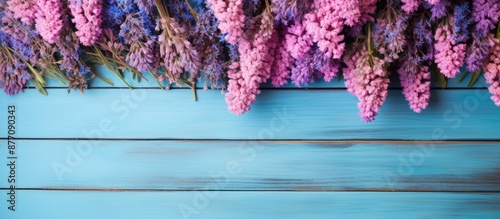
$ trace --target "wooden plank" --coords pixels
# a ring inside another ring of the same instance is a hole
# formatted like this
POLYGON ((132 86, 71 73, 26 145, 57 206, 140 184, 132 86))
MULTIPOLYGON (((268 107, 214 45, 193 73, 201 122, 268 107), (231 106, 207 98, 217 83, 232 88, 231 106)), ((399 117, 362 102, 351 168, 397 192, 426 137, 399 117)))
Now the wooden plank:
POLYGON ((372 218, 376 219, 397 218, 500 218, 500 193, 431 193, 351 192, 220 192, 214 193, 192 192, 112 192, 42 191, 17 191, 16 212, 7 211, 8 202, 3 201, 0 210, 0 214, 10 219, 23 219, 37 217, 56 219, 84 219, 88 218, 99 219, 117 218, 124 219, 146 218, 151 219, 169 218, 190 219, 261 219, 284 218, 294 219, 303 218, 317 219, 346 218, 372 218))
MULTIPOLYGON (((417 139, 421 140, 474 139, 500 140, 500 132, 498 128, 500 121, 500 108, 494 105, 487 90, 482 89, 464 90, 434 90, 430 106, 419 115, 411 111, 399 90, 391 90, 388 98, 375 122, 366 125, 358 118, 357 99, 346 91, 332 90, 268 90, 259 95, 251 111, 241 116, 235 116, 228 112, 224 97, 219 91, 199 92, 199 102, 194 102, 190 91, 182 90, 163 91, 157 90, 97 90, 88 90, 84 96, 74 92, 68 95, 65 90, 53 90, 48 97, 42 97, 34 89, 13 97, 0 94, 0 118, 7 119, 7 105, 16 104, 17 126, 16 138, 115 138, 138 139, 304 139, 417 139)), ((0 130, 0 138, 7 138, 7 125, 1 125, 0 130)))
MULTIPOLYGON (((95 69, 100 74, 114 82, 114 86, 109 85, 101 80, 96 78, 89 82, 90 87, 99 88, 106 88, 110 87, 121 88, 127 88, 127 86, 116 76, 104 66, 96 66, 95 69)), ((150 74, 144 74, 144 79, 139 82, 136 79, 132 78, 132 74, 125 72, 124 77, 131 86, 138 88, 159 88, 156 81, 152 77, 150 74)), ((326 82, 322 80, 318 80, 311 84, 302 86, 302 88, 345 88, 344 80, 339 81, 338 78, 334 78, 331 82, 326 82)), ((448 80, 448 88, 466 88, 472 75, 473 74, 468 74, 461 83, 458 82, 458 78, 448 80)), ((53 88, 61 88, 68 87, 55 80, 47 79, 47 86, 53 88)), ((401 88, 397 74, 393 74, 391 80, 391 87, 396 88, 401 88)), ((487 87, 484 77, 481 76, 478 81, 473 87, 476 88, 487 87)), ((283 88, 298 88, 298 87, 288 82, 283 88)), ((264 88, 274 88, 271 83, 267 83, 261 86, 264 88)), ((434 88, 441 88, 439 84, 436 82, 431 86, 434 88)), ((204 87, 204 83, 202 80, 198 86, 200 89, 204 87)), ((163 86, 167 85, 163 82, 163 86)))
MULTIPOLYGON (((17 188, 112 189, 169 190, 200 190, 249 191, 263 190, 298 191, 470 191, 500 192, 500 143, 461 143, 377 142, 250 142, 228 141, 54 141, 40 140, 34 141, 20 140, 16 142, 17 166, 17 188)), ((7 168, 0 168, 2 178, 8 178, 7 168)), ((8 188, 7 180, 0 180, 0 188, 8 188)), ((0 164, 8 163, 5 156, 0 156, 0 164)), ((2 140, 1 145, 7 144, 2 140)))

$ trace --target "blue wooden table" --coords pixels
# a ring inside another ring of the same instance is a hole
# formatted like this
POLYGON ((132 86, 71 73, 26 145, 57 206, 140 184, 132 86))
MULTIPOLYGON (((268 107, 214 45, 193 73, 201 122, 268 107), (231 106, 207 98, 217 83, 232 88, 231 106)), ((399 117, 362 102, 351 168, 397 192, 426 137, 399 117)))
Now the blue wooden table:
POLYGON ((398 86, 394 85, 376 121, 370 124, 362 123, 357 115, 356 98, 345 90, 341 82, 315 84, 301 89, 290 86, 282 89, 264 88, 250 112, 242 116, 234 116, 227 111, 221 91, 198 91, 198 101, 194 103, 190 89, 177 88, 167 91, 158 89, 153 80, 133 85, 137 88, 131 91, 119 83, 112 87, 95 80, 83 95, 73 91, 69 95, 65 88, 53 81, 49 82, 48 97, 41 96, 33 87, 14 97, 0 94, 0 186, 1 190, 0 219, 50 218, 55 219, 121 218, 241 219, 295 218, 500 218, 500 108, 493 105, 483 81, 479 81, 472 89, 451 80, 448 90, 434 88, 430 105, 422 114, 414 114, 409 108, 398 86), (8 108, 15 105, 15 153, 10 156, 8 146, 8 108), (15 184, 8 181, 11 172, 11 161, 15 161, 15 184), (13 190, 15 203, 9 202, 13 190), (15 204, 15 212, 7 209, 15 204))

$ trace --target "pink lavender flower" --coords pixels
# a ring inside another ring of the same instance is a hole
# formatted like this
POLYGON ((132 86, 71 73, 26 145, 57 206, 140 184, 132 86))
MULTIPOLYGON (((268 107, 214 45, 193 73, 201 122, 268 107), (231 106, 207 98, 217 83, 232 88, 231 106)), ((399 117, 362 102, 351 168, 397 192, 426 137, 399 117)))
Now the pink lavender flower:
POLYGON ((63 6, 61 1, 57 0, 35 0, 39 10, 37 11, 36 15, 35 24, 36 28, 44 40, 50 43, 54 43, 59 41, 63 27, 63 6))
POLYGON ((350 26, 352 26, 359 22, 360 16, 361 16, 360 7, 360 1, 358 0, 346 0, 342 1, 336 1, 336 3, 342 3, 337 5, 334 7, 338 7, 338 13, 341 18, 344 19, 344 24, 350 26))
POLYGON ((460 72, 460 68, 464 63, 465 56, 466 44, 462 43, 458 44, 453 37, 452 32, 446 24, 445 26, 439 26, 437 29, 434 37, 435 41, 434 47, 436 52, 435 55, 435 61, 442 74, 449 78, 453 78, 460 72))
POLYGON ((433 5, 437 4, 441 2, 441 0, 426 0, 427 2, 433 5))
POLYGON ((30 0, 9 0, 8 2, 7 0, 8 9, 14 14, 14 18, 19 19, 24 23, 24 24, 29 25, 33 24, 35 21, 35 16, 37 13, 37 5, 34 1, 30 0))
MULTIPOLYGON (((251 41, 248 35, 240 39, 238 50, 240 59, 240 61, 232 64, 228 73, 230 79, 228 89, 225 98, 229 111, 237 115, 240 115, 249 110, 251 105, 255 100, 256 95, 260 93, 259 86, 260 84, 265 82, 271 75, 271 67, 274 61, 274 52, 278 39, 278 35, 275 31, 270 38, 265 38, 263 32, 267 31, 266 28, 267 24, 261 24, 257 33, 251 41)), ((262 16, 272 16, 270 13, 264 12, 262 16)), ((272 19, 262 19, 262 21, 271 22, 274 20, 272 19)))
POLYGON ((139 72, 146 72, 150 70, 153 70, 153 64, 157 61, 153 51, 154 45, 152 45, 153 41, 149 41, 145 43, 139 42, 132 43, 130 46, 130 50, 125 59, 130 65, 135 67, 139 72))
POLYGON ((340 59, 345 49, 345 45, 342 41, 344 40, 344 35, 340 33, 343 31, 344 22, 340 14, 344 11, 346 6, 343 5, 343 1, 337 0, 327 1, 329 0, 315 0, 314 2, 312 11, 304 16, 304 21, 303 25, 306 29, 308 34, 311 35, 313 42, 317 43, 318 49, 326 54, 324 55, 329 58, 340 59))
POLYGON ((413 63, 405 62, 398 70, 400 81, 403 88, 403 93, 405 97, 408 102, 410 107, 414 112, 419 113, 428 106, 430 95, 431 82, 430 81, 431 75, 428 67, 424 65, 411 65, 413 63))
POLYGON ((336 77, 341 67, 341 61, 338 59, 334 59, 326 58, 323 53, 316 49, 314 54, 313 56, 313 60, 316 77, 320 78, 323 77, 323 78, 326 82, 330 82, 334 77, 336 77))
POLYGON ((496 43, 494 47, 492 49, 490 55, 488 59, 485 63, 483 68, 484 70, 484 76, 486 80, 486 81, 489 85, 488 89, 491 94, 492 94, 491 98, 495 104, 495 105, 500 106, 500 43, 498 39, 495 39, 496 43))
POLYGON ((290 54, 286 49, 287 44, 285 36, 286 36, 286 28, 280 27, 278 31, 279 37, 277 42, 277 46, 274 57, 275 57, 274 62, 271 68, 271 79, 272 83, 275 87, 279 87, 287 83, 287 79, 290 78, 291 70, 294 61, 292 56, 290 54))
POLYGON ((214 11, 214 15, 218 20, 218 27, 222 33, 227 34, 224 39, 230 44, 236 44, 242 36, 245 19, 245 16, 243 10, 243 5, 242 0, 206 0, 206 2, 210 8, 214 11))
POLYGON ((173 74, 176 78, 166 78, 169 80, 175 82, 181 74, 185 71, 192 73, 194 77, 201 68, 201 62, 197 51, 193 47, 191 43, 187 40, 187 36, 184 29, 180 27, 176 20, 172 18, 161 18, 159 25, 159 29, 162 30, 158 40, 160 44, 160 56, 163 60, 163 63, 168 71, 173 74))
POLYGON ((407 12, 406 13, 410 14, 416 11, 419 7, 422 2, 422 0, 402 0, 400 1, 404 4, 401 7, 403 11, 407 12))
POLYGON ((359 0, 359 6, 360 16, 358 22, 355 23, 352 27, 348 27, 348 31, 347 31, 349 35, 355 37, 359 35, 363 26, 368 22, 373 22, 374 20, 373 14, 374 14, 377 8, 376 4, 377 4, 378 0, 359 0))
POLYGON ((296 23, 288 27, 288 33, 286 36, 286 50, 290 53, 292 57, 296 59, 300 59, 307 54, 313 44, 312 38, 311 37, 306 31, 305 26, 301 24, 303 23, 297 22, 296 23))
POLYGON ((101 27, 102 19, 103 4, 102 0, 70 0, 69 7, 73 16, 72 20, 75 25, 77 30, 76 33, 81 43, 86 46, 90 46, 96 42, 100 36, 102 31, 101 27))
POLYGON ((313 56, 312 52, 310 52, 306 54, 300 59, 295 59, 295 64, 292 68, 291 73, 291 77, 292 83, 296 85, 297 87, 301 87, 301 85, 306 85, 314 81, 314 69, 313 56))
POLYGON ((389 81, 388 74, 384 67, 385 62, 381 59, 369 54, 366 48, 363 48, 352 56, 347 56, 345 62, 347 66, 344 70, 344 78, 346 79, 345 84, 349 92, 355 95, 359 99, 358 107, 360 111, 359 114, 362 120, 366 122, 372 122, 378 114, 378 111, 387 98, 389 81))

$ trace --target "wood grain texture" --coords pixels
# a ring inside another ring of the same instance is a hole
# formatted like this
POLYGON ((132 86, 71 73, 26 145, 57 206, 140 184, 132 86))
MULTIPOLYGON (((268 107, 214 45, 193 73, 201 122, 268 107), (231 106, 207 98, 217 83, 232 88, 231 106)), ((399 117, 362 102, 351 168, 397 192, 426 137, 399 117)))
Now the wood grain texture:
POLYGON ((111 218, 130 219, 144 218, 153 219, 175 218, 180 219, 264 219, 285 218, 292 219, 371 218, 376 219, 399 218, 404 219, 437 218, 441 219, 452 218, 481 218, 487 219, 500 218, 500 193, 390 193, 368 192, 220 192, 213 194, 193 192, 90 192, 30 191, 18 191, 18 212, 6 212, 6 201, 0 204, 0 215, 9 219, 22 219, 31 218, 35 215, 53 219, 88 219, 107 219, 111 218), (183 214, 179 209, 191 209, 183 214), (194 213, 188 216, 189 211, 194 213))
MULTIPOLYGON (((34 141, 17 141, 18 165, 18 188, 108 189, 143 190, 197 190, 248 191, 264 190, 275 191, 356 191, 362 190, 377 191, 467 191, 500 192, 500 143, 421 143, 417 142, 395 143, 319 142, 249 142, 227 141, 34 141)), ((0 188, 7 188, 7 181, 1 180, 0 188)), ((0 163, 7 163, 6 157, 0 157, 0 163)))
MULTIPOLYGON (((7 201, 0 203, 0 218, 15 219, 38 218, 64 219, 111 218, 169 218, 238 219, 305 218, 309 219, 360 218, 500 218, 500 109, 491 102, 482 77, 473 89, 465 89, 466 83, 458 84, 456 80, 450 80, 449 87, 457 89, 433 90, 430 107, 421 114, 415 114, 408 107, 397 82, 393 80, 388 100, 374 123, 363 124, 357 115, 356 98, 345 91, 343 82, 315 83, 300 89, 288 84, 284 89, 272 89, 270 84, 263 85, 263 92, 247 114, 238 117, 228 113, 221 91, 198 91, 199 101, 193 102, 191 91, 180 89, 161 91, 150 76, 140 84, 125 76, 137 90, 131 91, 106 69, 98 68, 99 72, 115 82, 114 88, 98 80, 91 81, 92 88, 83 95, 73 91, 68 95, 64 86, 49 80, 49 97, 44 97, 31 87, 22 94, 12 97, 0 96, 0 122, 7 118, 7 105, 16 105, 17 169, 16 212, 7 211, 7 201), (180 208, 192 212, 191 216, 182 215, 180 208), (430 140, 424 142, 410 140, 430 140)), ((0 145, 6 145, 7 125, 0 125, 0 145)), ((0 180, 0 193, 8 193, 6 180, 0 180)), ((6 179, 8 168, 0 168, 0 179, 6 179)), ((0 165, 7 162, 5 154, 0 156, 0 165)))
MULTIPOLYGON (((229 113, 223 96, 219 91, 200 92, 198 102, 193 102, 191 91, 181 90, 162 91, 158 90, 98 90, 88 90, 84 95, 74 92, 68 95, 65 90, 53 90, 48 97, 42 97, 33 89, 14 97, 1 95, 0 110, 0 118, 7 118, 7 105, 14 104, 17 108, 18 138, 112 138, 139 139, 324 139, 403 139, 436 140, 463 139, 500 140, 500 108, 494 105, 487 90, 483 89, 459 90, 434 90, 430 106, 419 115, 411 111, 399 90, 391 90, 388 98, 375 122, 368 124, 362 123, 358 116, 357 99, 346 91, 340 90, 267 90, 260 94, 251 111, 241 116, 236 116, 229 113), (116 127, 111 131, 100 131, 109 126, 116 127)), ((0 138, 6 138, 6 126, 0 126, 0 138)))

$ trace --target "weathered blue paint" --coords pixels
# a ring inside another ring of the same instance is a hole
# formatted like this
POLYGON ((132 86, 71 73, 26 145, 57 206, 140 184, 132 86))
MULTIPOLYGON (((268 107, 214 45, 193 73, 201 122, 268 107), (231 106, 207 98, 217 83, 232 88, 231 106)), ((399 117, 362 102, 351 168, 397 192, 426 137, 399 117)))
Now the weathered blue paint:
MULTIPOLYGON (((118 189, 163 190, 196 190, 249 191, 253 190, 324 191, 358 191, 362 190, 379 191, 473 191, 500 192, 500 143, 473 143, 391 142, 373 143, 345 142, 251 142, 229 141, 68 141, 40 140, 32 141, 20 140, 16 151, 20 154, 18 172, 18 188, 38 188, 93 189, 109 188, 118 189)), ((7 181, 1 180, 0 188, 8 187, 7 181)), ((6 157, 0 157, 0 163, 7 163, 6 157)), ((1 168, 0 173, 6 175, 6 168, 1 168)), ((3 146, 6 141, 0 141, 3 146)))
POLYGON ((14 213, 6 212, 3 201, 0 210, 1 218, 16 219, 39 218, 62 219, 108 219, 112 218, 129 219, 145 218, 150 219, 162 219, 166 218, 185 219, 274 219, 278 218, 297 219, 368 218, 379 219, 396 218, 401 219, 412 218, 468 218, 495 219, 499 218, 500 193, 445 193, 381 192, 220 192, 216 193, 190 192, 101 192, 67 191, 19 191, 19 205, 18 212, 14 213), (180 208, 189 209, 182 214, 180 208))
MULTIPOLYGON (((42 97, 34 88, 12 98, 0 93, 0 145, 5 148, 7 108, 10 104, 16 105, 17 151, 18 155, 16 212, 9 212, 5 200, 0 203, 0 219, 50 218, 54 219, 121 218, 166 218, 237 219, 301 218, 500 218, 500 108, 494 106, 482 80, 470 90, 452 80, 450 86, 458 89, 434 90, 430 107, 419 115, 409 110, 400 89, 392 89, 376 121, 370 124, 363 124, 357 115, 356 98, 344 91, 342 82, 312 84, 306 89, 273 90, 267 84, 249 113, 239 117, 227 112, 223 95, 218 91, 198 91, 199 101, 193 102, 191 91, 179 89, 164 91, 158 89, 150 76, 148 81, 130 83, 143 89, 129 90, 118 79, 113 89, 98 80, 91 83, 94 88, 81 95, 74 91, 68 95, 62 86, 50 80, 49 97, 42 97), (182 205, 194 207, 195 214, 184 218, 179 209, 182 205), (54 165, 67 171, 58 177, 54 165)), ((6 179, 8 168, 0 168, 0 194, 8 193, 6 179)), ((2 149, 0 165, 5 166, 7 151, 2 149)))
MULTIPOLYGON (((18 109, 18 137, 27 138, 118 138, 207 139, 369 139, 403 139, 436 140, 459 139, 500 140, 500 107, 494 106, 487 89, 455 90, 434 90, 430 107, 420 114, 411 111, 399 90, 391 90, 388 98, 375 122, 368 124, 362 123, 358 115, 357 99, 344 90, 265 90, 258 98, 251 111, 241 116, 236 116, 229 113, 222 94, 218 91, 199 92, 199 102, 194 102, 190 91, 184 90, 163 91, 156 89, 140 89, 132 91, 127 89, 98 90, 89 90, 83 95, 74 92, 68 95, 65 90, 56 89, 47 97, 40 96, 34 89, 14 97, 3 97, 0 105, 0 109, 6 109, 8 104, 16 104, 18 109), (117 129, 98 135, 93 133, 103 123, 111 123, 117 129)), ((0 138, 6 136, 6 126, 0 126, 0 138)), ((6 118, 6 110, 2 110, 0 114, 0 118, 6 118)))

